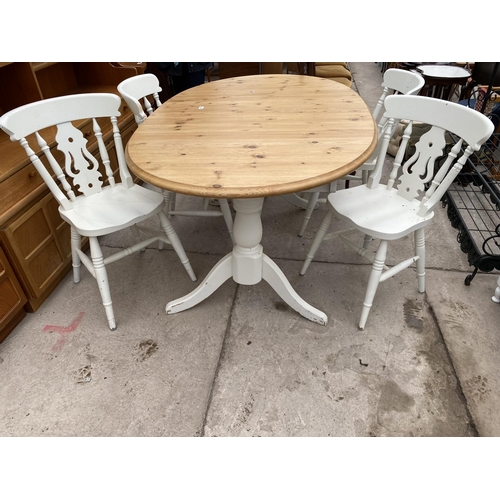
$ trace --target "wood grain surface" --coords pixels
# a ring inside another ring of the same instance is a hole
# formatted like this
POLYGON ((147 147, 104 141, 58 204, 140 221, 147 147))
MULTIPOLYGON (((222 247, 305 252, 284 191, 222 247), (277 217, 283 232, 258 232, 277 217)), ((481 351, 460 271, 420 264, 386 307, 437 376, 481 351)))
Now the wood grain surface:
POLYGON ((375 148, 377 137, 376 128, 371 113, 359 95, 349 88, 336 82, 316 77, 296 75, 254 75, 214 81, 185 91, 167 101, 135 131, 127 146, 127 159, 130 169, 143 180, 161 188, 189 195, 220 198, 252 198, 286 194, 300 191, 329 182, 349 173, 365 162, 375 148))

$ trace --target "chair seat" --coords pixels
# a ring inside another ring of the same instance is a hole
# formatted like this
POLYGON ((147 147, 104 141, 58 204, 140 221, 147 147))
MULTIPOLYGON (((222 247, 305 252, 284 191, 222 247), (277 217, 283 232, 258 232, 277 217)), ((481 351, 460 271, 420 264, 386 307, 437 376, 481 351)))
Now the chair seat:
POLYGON ((328 202, 341 217, 351 221, 354 226, 364 233, 376 238, 387 240, 395 240, 429 224, 435 214, 431 212, 424 217, 417 216, 421 203, 417 200, 409 201, 400 196, 395 188, 388 190, 384 184, 370 190, 366 185, 360 185, 352 188, 331 193, 328 197, 328 202))
POLYGON ((104 187, 102 191, 87 197, 81 195, 74 201, 72 210, 65 210, 59 207, 59 211, 62 218, 77 229, 82 236, 100 236, 129 227, 146 219, 162 210, 164 205, 164 199, 162 194, 145 188, 135 184, 130 188, 126 188, 121 184, 117 184, 114 188, 104 187))
POLYGON ((352 81, 352 77, 350 71, 342 65, 327 65, 323 66, 317 66, 315 69, 317 77, 328 78, 346 78, 352 81))
POLYGON ((338 77, 340 78, 325 78, 329 80, 335 81, 349 87, 350 88, 352 88, 352 81, 346 78, 338 77))
POLYGON ((347 63, 345 62, 315 62, 315 66, 322 66, 337 65, 341 65, 345 67, 347 67, 347 63))

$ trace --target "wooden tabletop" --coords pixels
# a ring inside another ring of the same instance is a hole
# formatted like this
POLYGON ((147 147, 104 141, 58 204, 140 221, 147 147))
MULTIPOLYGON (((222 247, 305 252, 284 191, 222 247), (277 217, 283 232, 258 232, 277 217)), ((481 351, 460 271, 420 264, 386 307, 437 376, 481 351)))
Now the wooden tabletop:
POLYGON ((375 123, 369 110, 359 95, 346 86, 330 80, 310 76, 277 74, 248 76, 218 80, 198 86, 178 94, 166 102, 136 130, 127 145, 126 155, 130 169, 143 180, 164 189, 190 195, 220 198, 256 198, 297 192, 330 182, 351 172, 366 161, 376 146, 377 135, 375 123))

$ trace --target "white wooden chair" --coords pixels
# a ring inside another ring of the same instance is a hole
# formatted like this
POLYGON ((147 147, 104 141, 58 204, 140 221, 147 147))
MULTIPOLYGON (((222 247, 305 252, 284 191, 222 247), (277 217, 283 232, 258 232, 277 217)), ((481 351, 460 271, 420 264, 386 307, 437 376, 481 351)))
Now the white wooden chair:
MULTIPOLYGON (((151 115, 157 107, 161 105, 159 94, 162 90, 159 84, 158 78, 152 74, 143 74, 128 78, 120 83, 117 88, 126 103, 134 114, 137 124, 141 125, 147 117, 151 115)), ((175 209, 176 197, 176 193, 162 190, 166 201, 168 215, 215 217, 221 216, 224 218, 228 231, 233 242, 233 221, 230 208, 227 199, 218 199, 220 210, 207 210, 209 201, 208 197, 203 199, 203 210, 189 211, 180 211, 175 209)))
POLYGON ((0 117, 0 126, 10 137, 12 141, 18 141, 58 202, 60 215, 71 227, 71 245, 74 283, 80 282, 80 267, 81 261, 97 281, 110 329, 114 330, 116 326, 106 268, 107 264, 144 249, 148 245, 159 240, 172 245, 192 280, 196 278, 182 245, 167 216, 164 212, 164 199, 161 194, 134 184, 126 163, 121 137, 117 122, 121 100, 118 95, 101 93, 72 95, 43 100, 17 108, 0 117), (104 259, 97 237, 112 233, 129 227, 137 240, 135 244, 104 259), (157 233, 137 224, 155 215, 159 217, 164 233, 157 233), (108 154, 103 136, 109 130, 116 153, 116 160, 108 154), (91 259, 81 249, 81 236, 89 238, 91 259), (101 164, 88 149, 89 143, 97 143, 101 164), (82 120, 89 120, 85 134, 71 122, 78 121, 82 127, 82 120), (113 165, 118 165, 120 182, 115 181, 112 170, 113 165), (139 241, 141 231, 149 234, 147 240, 139 241), (51 166, 52 174, 46 166, 47 162, 51 166), (95 141, 90 137, 92 130, 95 141), (111 125, 105 129, 105 123, 111 125), (60 164, 56 157, 61 157, 60 164))
MULTIPOLYGON (((396 69, 388 69, 384 74, 382 85, 383 91, 373 111, 373 117, 379 128, 379 134, 383 124, 382 120, 384 104, 386 97, 391 94, 416 95, 425 84, 424 78, 419 74, 404 70, 396 69)), ((316 207, 318 202, 326 202, 325 198, 320 199, 320 194, 325 193, 336 192, 337 180, 332 183, 317 187, 307 191, 310 195, 308 200, 302 225, 299 232, 299 236, 302 237, 306 229, 313 212, 316 207)), ((366 183, 369 173, 375 166, 376 159, 378 152, 378 147, 366 163, 359 167, 361 175, 351 174, 343 177, 342 180, 357 180, 366 183)))
POLYGON ((477 151, 493 132, 494 126, 488 118, 478 112, 455 103, 421 96, 388 96, 385 102, 385 116, 387 120, 379 139, 381 145, 375 168, 365 184, 332 193, 327 198, 328 211, 316 235, 300 273, 304 275, 322 241, 337 236, 373 264, 363 304, 359 328, 364 329, 379 282, 384 281, 416 262, 419 292, 425 292, 425 246, 424 229, 432 220, 434 214, 433 210, 457 175, 472 152, 477 151), (414 256, 390 268, 385 265, 388 242, 414 233, 414 256), (395 122, 399 120, 409 120, 406 128, 387 183, 383 185, 380 181, 389 142, 395 122), (415 153, 402 164, 411 134, 413 121, 427 123, 433 127, 420 138, 415 153), (347 237, 356 232, 381 240, 375 255, 367 253, 367 249, 347 237), (435 164, 437 159, 445 155, 447 130, 461 138, 447 155, 439 169, 435 164), (327 235, 327 231, 334 216, 346 221, 351 228, 327 235), (463 144, 466 152, 459 155, 463 144))

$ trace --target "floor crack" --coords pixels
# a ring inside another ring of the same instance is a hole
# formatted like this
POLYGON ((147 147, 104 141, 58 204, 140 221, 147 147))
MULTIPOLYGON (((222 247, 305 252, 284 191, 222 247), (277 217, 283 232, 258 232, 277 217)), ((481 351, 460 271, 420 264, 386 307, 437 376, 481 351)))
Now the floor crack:
POLYGON ((424 302, 428 309, 436 325, 437 331, 440 338, 444 347, 450 366, 457 381, 457 389, 456 391, 459 398, 464 404, 465 410, 469 420, 469 425, 474 436, 481 437, 478 431, 472 415, 470 411, 467 399, 463 390, 461 382, 454 365, 452 356, 450 350, 449 350, 442 332, 438 319, 432 306, 428 300, 427 295, 424 295, 424 302))
POLYGON ((222 364, 223 359, 225 358, 225 354, 227 350, 227 346, 232 324, 232 317, 236 302, 239 286, 237 283, 236 285, 230 310, 228 316, 228 320, 226 326, 219 356, 212 381, 211 387, 202 421, 201 430, 199 434, 201 438, 205 436, 205 430, 209 411, 213 400, 214 390, 222 364))

